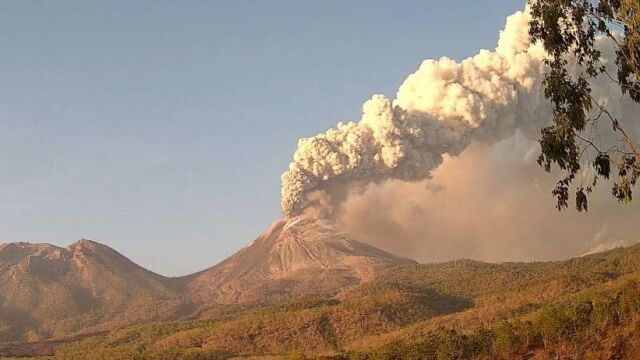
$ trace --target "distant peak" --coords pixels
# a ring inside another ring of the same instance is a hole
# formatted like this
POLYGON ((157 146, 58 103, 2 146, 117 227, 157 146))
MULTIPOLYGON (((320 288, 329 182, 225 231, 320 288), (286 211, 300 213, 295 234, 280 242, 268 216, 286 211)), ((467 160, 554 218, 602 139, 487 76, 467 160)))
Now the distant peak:
POLYGON ((69 250, 77 251, 90 250, 94 251, 98 249, 99 248, 108 248, 108 247, 102 244, 95 241, 83 238, 68 246, 69 250))
POLYGON ((280 220, 273 224, 284 224, 283 232, 284 231, 294 228, 303 228, 311 226, 324 228, 325 229, 336 229, 340 227, 334 222, 328 219, 305 216, 297 216, 289 218, 280 220))
MULTIPOLYGON (((0 251, 7 251, 11 249, 21 249, 33 251, 44 250, 65 250, 63 247, 61 247, 47 243, 34 243, 22 241, 18 242, 15 242, 0 244, 0 251)), ((82 238, 68 246, 66 250, 92 249, 95 249, 99 247, 106 247, 106 246, 94 241, 87 239, 82 238)))
POLYGON ((55 249, 60 249, 56 246, 48 243, 34 243, 21 241, 19 242, 15 242, 0 244, 0 251, 7 249, 15 248, 26 249, 46 249, 50 248, 55 249))
POLYGON ((84 238, 81 238, 81 239, 72 244, 72 246, 77 245, 95 245, 100 244, 92 240, 84 238))
POLYGON ((12 242, 10 243, 6 243, 0 244, 0 250, 7 248, 18 247, 25 247, 33 244, 29 243, 30 242, 12 242))

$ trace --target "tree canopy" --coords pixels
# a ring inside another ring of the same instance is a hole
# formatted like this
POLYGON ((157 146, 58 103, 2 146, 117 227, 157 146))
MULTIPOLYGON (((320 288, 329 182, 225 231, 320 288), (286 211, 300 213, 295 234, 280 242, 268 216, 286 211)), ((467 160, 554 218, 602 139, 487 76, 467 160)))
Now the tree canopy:
POLYGON ((557 198, 557 208, 561 210, 568 207, 571 189, 575 190, 575 205, 578 211, 588 210, 588 195, 598 183, 598 179, 612 179, 612 196, 622 202, 630 202, 640 173, 640 145, 628 130, 628 125, 637 120, 638 114, 626 114, 626 118, 619 118, 609 105, 595 98, 592 92, 591 80, 603 78, 619 88, 624 98, 636 103, 640 103, 640 0, 529 0, 531 11, 530 34, 532 41, 542 43, 549 56, 546 62, 548 69, 544 79, 545 95, 553 105, 553 124, 542 129, 540 141, 541 151, 538 162, 548 173, 555 165, 565 173, 551 193, 557 198), (615 49, 615 71, 604 62, 598 43, 599 39, 610 41, 615 49), (617 141, 612 147, 599 142, 602 131, 609 131, 617 141), (578 64, 579 72, 575 72, 572 62, 578 64))

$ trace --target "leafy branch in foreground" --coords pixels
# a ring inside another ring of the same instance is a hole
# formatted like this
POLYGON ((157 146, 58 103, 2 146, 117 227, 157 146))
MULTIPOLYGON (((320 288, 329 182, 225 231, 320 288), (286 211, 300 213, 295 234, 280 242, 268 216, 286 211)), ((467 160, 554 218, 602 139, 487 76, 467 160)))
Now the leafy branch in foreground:
POLYGON ((531 9, 530 36, 532 41, 542 43, 549 56, 545 61, 548 69, 544 79, 545 95, 553 105, 553 124, 543 129, 540 137, 541 153, 537 161, 548 173, 554 164, 565 173, 551 193, 556 197, 558 210, 567 209, 570 196, 570 189, 579 178, 581 184, 575 185, 575 198, 577 211, 588 210, 588 195, 597 184, 599 179, 613 179, 612 196, 621 202, 631 202, 634 189, 640 175, 640 155, 636 141, 623 126, 631 123, 635 114, 626 114, 624 118, 615 117, 610 105, 598 100, 593 96, 590 79, 604 79, 620 89, 623 98, 628 98, 631 102, 640 103, 640 2, 636 0, 528 0, 531 9), (616 52, 615 71, 603 61, 598 42, 600 38, 610 41, 616 52), (616 139, 613 144, 603 145, 602 134, 616 139), (603 121, 608 123, 609 134, 603 134, 603 129, 598 126, 603 121), (574 58, 580 70, 575 74, 570 58, 574 58))

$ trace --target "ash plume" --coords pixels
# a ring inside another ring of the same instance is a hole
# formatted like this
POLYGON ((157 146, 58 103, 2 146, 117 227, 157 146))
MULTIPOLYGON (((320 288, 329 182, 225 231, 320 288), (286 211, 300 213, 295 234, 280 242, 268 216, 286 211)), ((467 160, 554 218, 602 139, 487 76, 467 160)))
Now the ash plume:
POLYGON ((443 161, 443 155, 457 156, 473 141, 492 143, 512 135, 519 129, 524 132, 539 130, 541 121, 550 118, 541 113, 541 109, 549 109, 543 95, 542 82, 545 53, 541 45, 532 45, 529 40, 528 28, 529 14, 525 11, 509 16, 495 51, 482 50, 476 55, 459 62, 446 58, 424 61, 418 71, 408 77, 400 87, 393 101, 383 95, 375 95, 364 103, 362 118, 357 122, 340 123, 334 128, 313 137, 301 139, 288 170, 282 174, 282 209, 287 218, 308 212, 315 216, 328 216, 352 188, 391 179, 415 182, 428 178, 443 161))
POLYGON ((447 156, 431 178, 415 182, 391 180, 368 184, 362 191, 352 194, 340 206, 334 217, 345 232, 378 248, 422 262, 439 262, 462 258, 493 262, 559 260, 633 244, 639 241, 637 220, 640 215, 640 203, 621 205, 611 199, 610 190, 607 186, 596 187, 590 198, 591 207, 588 212, 566 211, 560 212, 554 211, 555 199, 549 194, 560 175, 556 170, 549 174, 541 170, 535 160, 540 151, 538 143, 526 136, 516 135, 490 145, 479 143, 472 144, 456 158, 447 156))

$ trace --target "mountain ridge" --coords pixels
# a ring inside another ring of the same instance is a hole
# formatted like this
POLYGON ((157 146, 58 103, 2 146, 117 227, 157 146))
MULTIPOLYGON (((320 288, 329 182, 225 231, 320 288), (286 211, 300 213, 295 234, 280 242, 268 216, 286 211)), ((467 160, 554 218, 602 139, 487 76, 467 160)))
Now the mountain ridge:
POLYGON ((0 333, 0 340, 37 340, 50 338, 63 334, 73 334, 80 331, 98 331, 152 319, 169 318, 179 304, 179 295, 172 281, 141 267, 108 246, 82 238, 65 248, 49 244, 33 244, 24 242, 4 244, 0 248, 0 333), (157 308, 159 301, 167 306, 157 308))
POLYGON ((278 220, 258 238, 231 256, 214 266, 190 275, 175 277, 167 277, 144 268, 107 245, 88 239, 80 239, 65 247, 45 243, 37 244, 25 242, 0 244, 0 342, 15 341, 33 341, 67 337, 88 332, 99 332, 142 322, 208 316, 230 306, 245 307, 271 305, 287 301, 292 297, 311 295, 333 296, 342 289, 368 281, 377 269, 416 262, 383 251, 352 239, 332 224, 308 219, 297 218, 278 220))
POLYGON ((293 298, 281 305, 252 307, 226 315, 211 316, 200 320, 162 322, 126 328, 64 345, 53 346, 49 353, 56 359, 87 358, 87 354, 103 358, 136 358, 153 359, 181 358, 198 359, 225 358, 262 358, 285 359, 298 358, 344 360, 380 359, 575 359, 636 359, 640 346, 640 244, 632 247, 561 261, 548 262, 492 264, 474 261, 453 261, 437 264, 420 264, 389 267, 377 273, 372 281, 348 288, 337 297, 293 298))
MULTIPOLYGON (((393 345, 396 339, 402 339, 404 351, 427 336, 459 336, 437 331, 451 327, 463 332, 478 332, 489 323, 492 334, 499 332, 500 319, 510 318, 516 325, 531 318, 538 323, 540 314, 551 304, 583 304, 585 297, 597 307, 604 295, 605 304, 615 304, 618 288, 633 292, 640 276, 640 246, 560 261, 523 263, 507 262, 497 264, 462 258, 442 263, 423 264, 391 254, 353 239, 333 223, 305 218, 277 220, 259 237, 225 260, 209 268, 187 276, 168 278, 143 268, 110 247, 91 240, 81 239, 66 247, 22 242, 0 245, 0 356, 54 355, 58 358, 85 358, 82 354, 102 354, 103 358, 127 358, 122 354, 138 354, 138 358, 178 358, 183 354, 200 354, 202 359, 214 356, 254 356, 287 354, 291 352, 336 356, 348 352, 363 354, 393 345)), ((612 334, 628 334, 626 328, 616 328, 612 334)), ((537 342, 531 342, 536 351, 547 351, 537 342)), ((450 341, 467 341, 463 334, 450 341)))
POLYGON ((394 255, 361 242, 352 239, 339 228, 327 221, 299 217, 276 221, 258 238, 215 266, 185 277, 188 283, 188 292, 197 298, 224 303, 253 302, 266 291, 293 294, 312 291, 297 286, 302 283, 312 284, 317 292, 329 293, 345 286, 357 284, 369 280, 376 269, 391 265, 416 264, 413 260, 394 255), (262 294, 250 294, 250 289, 260 289, 262 294), (217 293, 217 296, 207 298, 205 293, 217 293))

